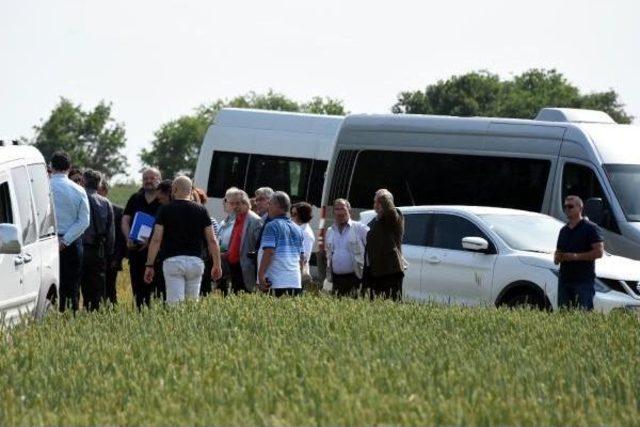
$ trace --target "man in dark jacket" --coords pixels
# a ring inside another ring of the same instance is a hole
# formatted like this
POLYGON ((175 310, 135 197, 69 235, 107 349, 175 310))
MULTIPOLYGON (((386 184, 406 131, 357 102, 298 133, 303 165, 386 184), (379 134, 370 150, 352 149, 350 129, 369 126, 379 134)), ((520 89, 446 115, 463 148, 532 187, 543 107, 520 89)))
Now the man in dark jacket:
POLYGON ((92 170, 86 170, 83 175, 85 188, 88 196, 90 216, 90 223, 82 237, 84 255, 82 269, 81 290, 85 308, 89 311, 98 310, 101 300, 105 298, 106 288, 106 280, 107 260, 113 252, 115 239, 114 216, 112 205, 107 199, 97 193, 102 177, 99 172, 92 170))
MULTIPOLYGON (((118 272, 122 270, 123 260, 126 256, 127 250, 126 241, 123 234, 120 233, 123 213, 123 208, 112 203, 114 215, 115 235, 114 248, 113 253, 107 257, 106 284, 106 299, 114 305, 117 303, 117 290, 116 288, 118 272)), ((108 197, 109 189, 107 182, 103 178, 97 193, 106 198, 108 197)))
POLYGON ((400 300, 402 296, 402 285, 405 267, 401 247, 404 231, 404 219, 400 211, 395 207, 392 194, 386 188, 376 191, 374 198, 374 208, 377 214, 376 218, 369 223, 369 231, 365 250, 367 263, 365 269, 365 284, 370 290, 371 299, 378 297, 400 300))

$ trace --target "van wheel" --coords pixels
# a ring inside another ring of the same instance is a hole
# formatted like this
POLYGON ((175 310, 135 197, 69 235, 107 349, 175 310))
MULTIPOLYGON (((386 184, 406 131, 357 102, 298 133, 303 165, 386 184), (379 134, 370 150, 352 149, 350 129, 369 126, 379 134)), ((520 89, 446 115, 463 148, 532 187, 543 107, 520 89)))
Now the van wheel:
POLYGON ((46 298, 41 312, 39 318, 42 319, 53 313, 57 312, 57 294, 55 288, 51 288, 46 298))

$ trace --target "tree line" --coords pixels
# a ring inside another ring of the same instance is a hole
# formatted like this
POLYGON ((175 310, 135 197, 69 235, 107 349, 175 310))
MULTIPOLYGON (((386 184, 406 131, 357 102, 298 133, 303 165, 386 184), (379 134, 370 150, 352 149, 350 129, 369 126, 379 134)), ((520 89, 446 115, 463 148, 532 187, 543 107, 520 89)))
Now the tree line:
MULTIPOLYGON (((441 115, 506 117, 531 119, 542 108, 546 106, 594 109, 606 112, 618 123, 629 124, 634 118, 626 112, 618 94, 613 90, 584 94, 563 75, 555 70, 531 69, 510 79, 502 79, 498 75, 485 71, 471 72, 427 85, 424 90, 406 91, 400 92, 391 110, 394 114, 434 114, 441 115)), ((199 106, 191 113, 162 124, 155 132, 149 146, 140 152, 139 157, 144 166, 157 166, 165 176, 171 177, 179 173, 192 174, 195 170, 199 149, 207 129, 219 110, 225 107, 246 108, 334 115, 347 115, 343 100, 317 96, 306 102, 297 102, 280 93, 270 90, 263 94, 252 92, 229 99, 221 99, 199 106)), ((47 159, 55 150, 65 150, 70 154, 78 167, 100 170, 109 177, 126 172, 128 164, 124 151, 126 143, 125 125, 111 117, 112 104, 102 101, 92 109, 86 109, 66 98, 61 98, 46 120, 35 126, 33 139, 22 139, 36 146, 47 159)))

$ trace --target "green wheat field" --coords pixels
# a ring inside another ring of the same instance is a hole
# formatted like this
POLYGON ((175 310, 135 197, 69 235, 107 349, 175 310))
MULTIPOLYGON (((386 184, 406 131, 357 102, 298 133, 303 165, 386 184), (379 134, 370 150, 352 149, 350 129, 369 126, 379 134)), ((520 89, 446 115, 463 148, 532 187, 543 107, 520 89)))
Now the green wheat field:
POLYGON ((638 425, 640 402, 640 335, 638 318, 631 314, 548 313, 524 310, 468 309, 383 301, 345 300, 310 295, 297 299, 276 299, 262 295, 222 298, 215 294, 198 303, 169 308, 158 305, 139 313, 132 309, 128 281, 120 278, 120 306, 95 314, 53 315, 42 321, 3 331, 0 352, 0 425, 369 425, 374 424, 521 425, 638 425))

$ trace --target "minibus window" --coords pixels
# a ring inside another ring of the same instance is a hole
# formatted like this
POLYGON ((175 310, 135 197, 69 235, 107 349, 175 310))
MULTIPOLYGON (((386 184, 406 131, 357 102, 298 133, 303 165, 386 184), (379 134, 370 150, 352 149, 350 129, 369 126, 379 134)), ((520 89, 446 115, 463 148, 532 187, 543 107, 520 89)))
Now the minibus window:
POLYGON ((585 202, 590 198, 602 198, 604 205, 604 214, 603 219, 599 225, 611 231, 619 232, 617 224, 612 214, 608 200, 604 193, 597 177, 592 169, 586 166, 573 163, 566 163, 564 167, 562 181, 562 202, 568 195, 577 195, 585 202))
POLYGON ((39 237, 42 238, 55 234, 52 197, 49 184, 49 180, 44 164, 34 164, 28 166, 35 201, 36 211, 39 229, 39 237))
POLYGON ((232 187, 245 188, 245 178, 249 155, 245 153, 239 153, 216 151, 213 155, 210 171, 207 192, 208 197, 222 198, 228 188, 232 187))
POLYGON ((622 164, 610 164, 604 166, 606 172, 613 189, 628 221, 635 222, 640 222, 640 165, 622 164))
POLYGON ((22 240, 24 245, 31 244, 37 240, 36 224, 32 207, 31 190, 30 180, 25 167, 17 167, 10 170, 18 204, 18 214, 20 218, 20 224, 22 228, 22 240))
POLYGON ((307 194, 307 202, 315 206, 320 206, 324 182, 325 182, 325 175, 327 167, 328 162, 320 160, 314 160, 312 166, 311 176, 309 182, 309 186, 307 194))
POLYGON ((275 190, 286 191, 294 202, 305 200, 307 193, 307 187, 312 161, 308 159, 273 156, 259 155, 252 154, 249 163, 249 168, 247 176, 246 189, 249 194, 253 194, 257 188, 268 186, 275 190))
POLYGON ((13 217, 12 213, 11 200, 8 182, 3 182, 5 183, 0 184, 0 223, 4 224, 9 223, 9 224, 13 223, 13 217))

